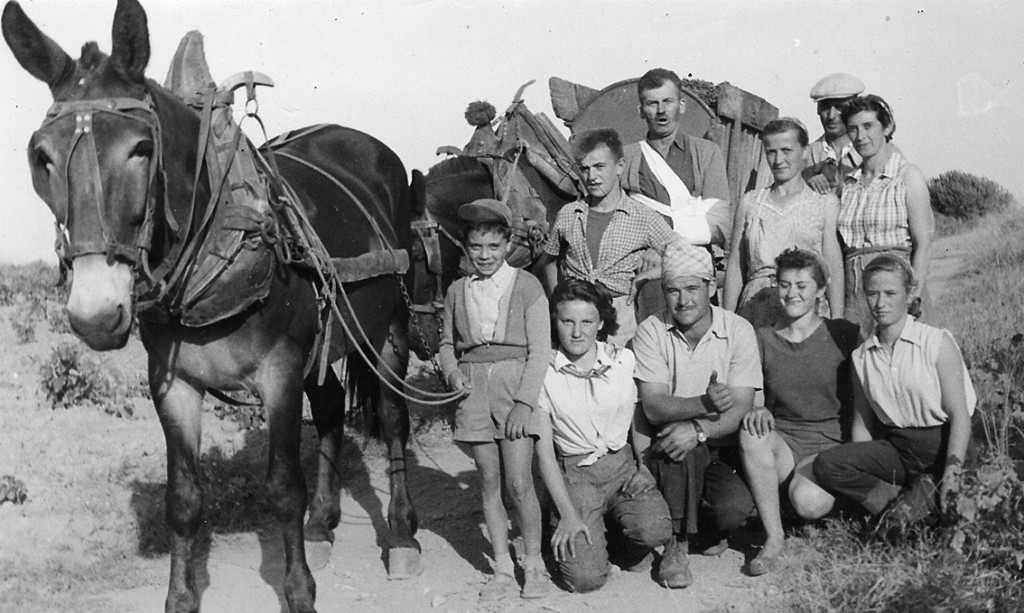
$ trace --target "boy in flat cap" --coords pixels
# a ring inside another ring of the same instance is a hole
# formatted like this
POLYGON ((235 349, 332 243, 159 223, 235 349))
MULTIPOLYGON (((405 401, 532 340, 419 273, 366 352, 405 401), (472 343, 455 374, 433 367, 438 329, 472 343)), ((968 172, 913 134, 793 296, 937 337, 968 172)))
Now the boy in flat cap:
POLYGON ((847 135, 846 128, 840 116, 840 109, 847 101, 863 92, 865 88, 863 83, 855 77, 842 73, 834 73, 818 81, 811 90, 810 97, 817 103, 817 112, 824 131, 823 135, 811 143, 807 149, 810 159, 804 170, 804 177, 809 186, 820 194, 833 193, 840 197, 843 184, 843 179, 860 166, 861 159, 847 135))
POLYGON ((481 591, 481 599, 500 599, 518 588, 509 551, 508 519, 502 499, 502 469, 516 514, 525 549, 523 598, 545 597, 552 587, 541 558, 541 513, 532 478, 531 465, 539 415, 535 410, 551 353, 550 317, 547 300, 540 282, 530 273, 511 267, 504 261, 509 249, 511 213, 507 205, 497 200, 483 199, 461 206, 458 215, 467 222, 464 243, 474 273, 453 283, 447 292, 439 357, 442 371, 452 389, 467 391, 456 412, 455 440, 469 445, 482 480, 483 512, 494 555, 494 574, 481 591))
POLYGON ((710 254, 704 248, 676 243, 667 248, 662 264, 661 283, 667 307, 664 313, 652 315, 640 323, 633 344, 636 361, 635 373, 643 409, 637 412, 637 434, 634 441, 639 451, 647 451, 648 440, 641 434, 654 432, 647 460, 669 507, 674 536, 665 547, 657 579, 668 588, 685 588, 693 582, 687 555, 688 544, 698 536, 698 511, 702 514, 701 541, 709 545, 702 553, 715 556, 727 547, 726 535, 740 526, 755 510, 752 496, 736 470, 741 467, 735 436, 743 417, 752 409, 755 391, 762 388, 762 372, 756 335, 751 324, 737 315, 710 304, 710 296, 715 292, 715 277, 710 254))

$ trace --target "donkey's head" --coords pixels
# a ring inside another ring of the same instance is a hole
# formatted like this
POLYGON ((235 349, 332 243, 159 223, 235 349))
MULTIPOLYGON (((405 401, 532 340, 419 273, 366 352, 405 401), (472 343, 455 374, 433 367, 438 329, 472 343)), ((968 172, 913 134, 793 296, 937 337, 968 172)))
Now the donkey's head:
POLYGON ((92 42, 83 45, 80 59, 75 61, 34 25, 16 2, 7 2, 2 15, 2 35, 23 68, 48 85, 55 100, 41 126, 32 136, 27 149, 34 188, 53 212, 57 225, 57 251, 63 267, 73 268, 74 275, 67 308, 72 329, 91 347, 98 350, 117 349, 125 344, 132 323, 135 268, 147 264, 162 169, 160 154, 160 126, 144 75, 150 52, 146 15, 136 0, 119 0, 113 21, 112 52, 108 57, 92 42))

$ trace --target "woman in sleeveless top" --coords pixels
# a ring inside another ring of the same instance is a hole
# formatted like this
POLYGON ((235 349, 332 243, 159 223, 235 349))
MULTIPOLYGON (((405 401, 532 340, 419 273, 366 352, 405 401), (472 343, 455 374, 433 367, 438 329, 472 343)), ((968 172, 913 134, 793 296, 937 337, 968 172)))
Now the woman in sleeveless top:
POLYGON ((806 519, 817 519, 830 512, 834 498, 815 483, 812 472, 812 463, 817 454, 842 442, 841 414, 846 417, 850 404, 849 357, 858 343, 859 327, 843 319, 824 319, 817 314, 816 304, 822 300, 829 284, 829 271, 819 255, 803 249, 787 249, 775 260, 778 282, 777 301, 781 304, 782 315, 773 326, 760 328, 756 330, 764 377, 764 406, 755 408, 744 417, 739 433, 741 454, 751 491, 767 536, 759 555, 749 562, 748 572, 755 576, 771 571, 784 547, 785 539, 780 510, 781 488, 798 515, 806 519))
POLYGON ((774 177, 773 186, 753 190, 745 194, 736 210, 730 251, 726 270, 724 306, 744 317, 756 328, 772 325, 783 312, 776 289, 775 259, 784 249, 798 247, 821 255, 831 270, 841 273, 827 289, 827 300, 820 303, 820 313, 827 317, 830 305, 837 317, 842 314, 843 299, 842 260, 836 233, 838 201, 834 194, 819 194, 808 186, 802 176, 808 139, 807 131, 799 121, 791 118, 781 118, 768 123, 763 131, 764 151, 774 177))
MULTIPOLYGON (((872 259, 886 253, 897 255, 909 259, 920 282, 915 295, 923 303, 927 297, 923 286, 927 277, 929 249, 934 223, 927 186, 923 175, 917 167, 909 163, 891 140, 895 125, 891 109, 881 97, 868 95, 852 99, 844 105, 841 115, 854 146, 862 160, 861 166, 845 179, 837 226, 842 242, 845 270, 845 317, 868 331, 873 322, 863 295, 863 270, 872 259)), ((928 312, 927 304, 920 304, 920 308, 914 307, 915 312, 928 312)))
POLYGON ((878 255, 863 271, 864 292, 876 326, 873 334, 852 354, 854 406, 851 434, 853 442, 821 452, 814 461, 813 474, 821 486, 835 494, 848 497, 882 520, 882 528, 902 530, 948 504, 959 487, 960 470, 969 452, 970 418, 976 403, 976 395, 959 349, 949 332, 916 321, 906 311, 915 290, 914 273, 908 261, 895 255, 878 255))

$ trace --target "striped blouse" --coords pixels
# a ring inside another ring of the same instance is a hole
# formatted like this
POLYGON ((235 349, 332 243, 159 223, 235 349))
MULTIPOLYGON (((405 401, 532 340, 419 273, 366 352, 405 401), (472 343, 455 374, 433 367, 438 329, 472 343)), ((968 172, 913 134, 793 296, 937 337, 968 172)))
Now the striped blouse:
POLYGON ((913 245, 909 230, 904 173, 908 163, 897 147, 893 146, 889 159, 873 180, 867 184, 862 183, 862 169, 858 168, 845 179, 837 225, 846 252, 867 248, 884 247, 912 249, 913 245))

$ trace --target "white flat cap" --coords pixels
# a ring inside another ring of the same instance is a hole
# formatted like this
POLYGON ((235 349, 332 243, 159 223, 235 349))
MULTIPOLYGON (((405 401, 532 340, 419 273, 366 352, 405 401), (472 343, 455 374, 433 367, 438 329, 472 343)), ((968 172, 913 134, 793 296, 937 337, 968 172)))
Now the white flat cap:
POLYGON ((843 73, 834 73, 823 78, 814 85, 810 91, 810 98, 816 102, 821 100, 839 98, 846 98, 858 95, 864 91, 865 87, 862 81, 850 75, 843 73))

